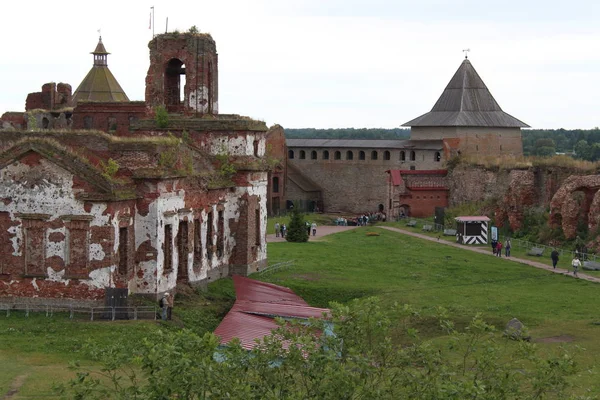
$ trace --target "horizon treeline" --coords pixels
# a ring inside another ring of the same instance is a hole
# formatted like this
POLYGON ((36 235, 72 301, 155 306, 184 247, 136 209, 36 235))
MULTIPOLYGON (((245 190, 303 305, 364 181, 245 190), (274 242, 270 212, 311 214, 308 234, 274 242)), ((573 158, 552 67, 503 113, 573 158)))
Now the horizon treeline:
MULTIPOLYGON (((569 154, 576 158, 591 161, 600 161, 600 128, 591 129, 528 129, 522 130, 523 150, 525 155, 550 156, 560 153, 569 154)), ((285 129, 286 137, 296 139, 302 138, 335 139, 397 139, 401 140, 410 138, 410 128, 336 128, 326 129, 304 128, 285 129)))

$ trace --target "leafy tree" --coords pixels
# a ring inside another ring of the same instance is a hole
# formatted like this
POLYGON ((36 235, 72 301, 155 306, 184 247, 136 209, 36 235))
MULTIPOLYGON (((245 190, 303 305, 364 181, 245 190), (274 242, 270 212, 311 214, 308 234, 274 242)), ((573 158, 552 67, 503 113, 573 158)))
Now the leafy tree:
POLYGON ((291 210, 290 222, 287 230, 286 237, 287 242, 308 242, 308 233, 304 217, 296 204, 291 210))
POLYGON ((420 312, 408 306, 383 307, 377 297, 352 301, 349 305, 332 304, 330 319, 301 322, 279 320, 279 329, 261 340, 253 350, 247 352, 236 340, 223 348, 219 347, 219 340, 210 332, 201 337, 189 331, 165 332, 141 343, 136 354, 131 355, 131 350, 119 348, 96 353, 103 365, 100 373, 105 379, 99 379, 84 371, 68 384, 56 388, 64 397, 92 399, 298 399, 437 399, 441 400, 474 399, 510 400, 523 399, 568 399, 569 378, 578 372, 574 357, 563 349, 550 356, 538 356, 536 345, 528 342, 514 342, 500 335, 477 314, 464 330, 457 330, 444 309, 437 310, 440 332, 448 335, 445 341, 421 339, 415 326, 424 321, 420 312), (129 363, 122 354, 129 354, 129 363))
POLYGON ((584 140, 579 140, 574 147, 574 152, 575 157, 581 159, 585 160, 589 160, 591 157, 591 148, 588 143, 584 140))

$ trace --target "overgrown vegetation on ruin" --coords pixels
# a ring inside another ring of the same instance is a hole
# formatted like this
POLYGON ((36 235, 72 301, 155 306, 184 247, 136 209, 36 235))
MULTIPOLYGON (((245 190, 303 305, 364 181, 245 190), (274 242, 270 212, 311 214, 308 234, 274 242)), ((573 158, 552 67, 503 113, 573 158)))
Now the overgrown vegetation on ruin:
POLYGON ((600 171, 600 162, 592 162, 580 159, 576 159, 566 155, 557 155, 549 157, 533 156, 522 156, 518 157, 509 155, 496 155, 485 156, 475 154, 466 156, 455 157, 447 161, 447 168, 453 169, 460 165, 483 167, 492 170, 500 170, 525 169, 535 167, 553 167, 569 169, 579 172, 588 173, 592 173, 600 171))
POLYGON ((168 112, 165 106, 164 105, 160 105, 155 107, 154 112, 155 110, 155 121, 158 128, 164 129, 168 127, 169 125, 169 117, 168 112))

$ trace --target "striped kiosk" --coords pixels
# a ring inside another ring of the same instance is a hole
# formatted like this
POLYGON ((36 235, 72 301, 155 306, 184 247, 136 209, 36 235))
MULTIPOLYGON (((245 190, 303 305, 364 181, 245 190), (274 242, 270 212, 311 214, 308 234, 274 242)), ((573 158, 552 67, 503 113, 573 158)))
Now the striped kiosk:
POLYGON ((491 220, 485 216, 461 216, 456 218, 455 217, 457 236, 457 242, 463 244, 488 244, 488 224, 491 220))

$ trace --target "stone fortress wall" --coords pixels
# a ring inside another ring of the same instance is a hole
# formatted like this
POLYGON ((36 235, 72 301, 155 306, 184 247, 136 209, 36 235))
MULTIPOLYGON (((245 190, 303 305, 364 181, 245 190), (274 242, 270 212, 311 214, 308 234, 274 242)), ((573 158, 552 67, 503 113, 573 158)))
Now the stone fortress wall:
MULTIPOLYGON (((410 148, 396 148, 384 149, 366 146, 361 148, 339 147, 304 147, 294 146, 294 140, 288 140, 288 163, 300 171, 303 175, 317 184, 322 190, 322 204, 318 208, 326 212, 346 212, 355 213, 372 212, 380 209, 380 204, 387 211, 387 170, 394 169, 408 170, 415 169, 433 170, 442 168, 444 160, 441 145, 432 149, 424 149, 417 146, 410 148)), ((287 198, 294 200, 313 201, 314 194, 305 192, 292 179, 288 179, 287 198)))

